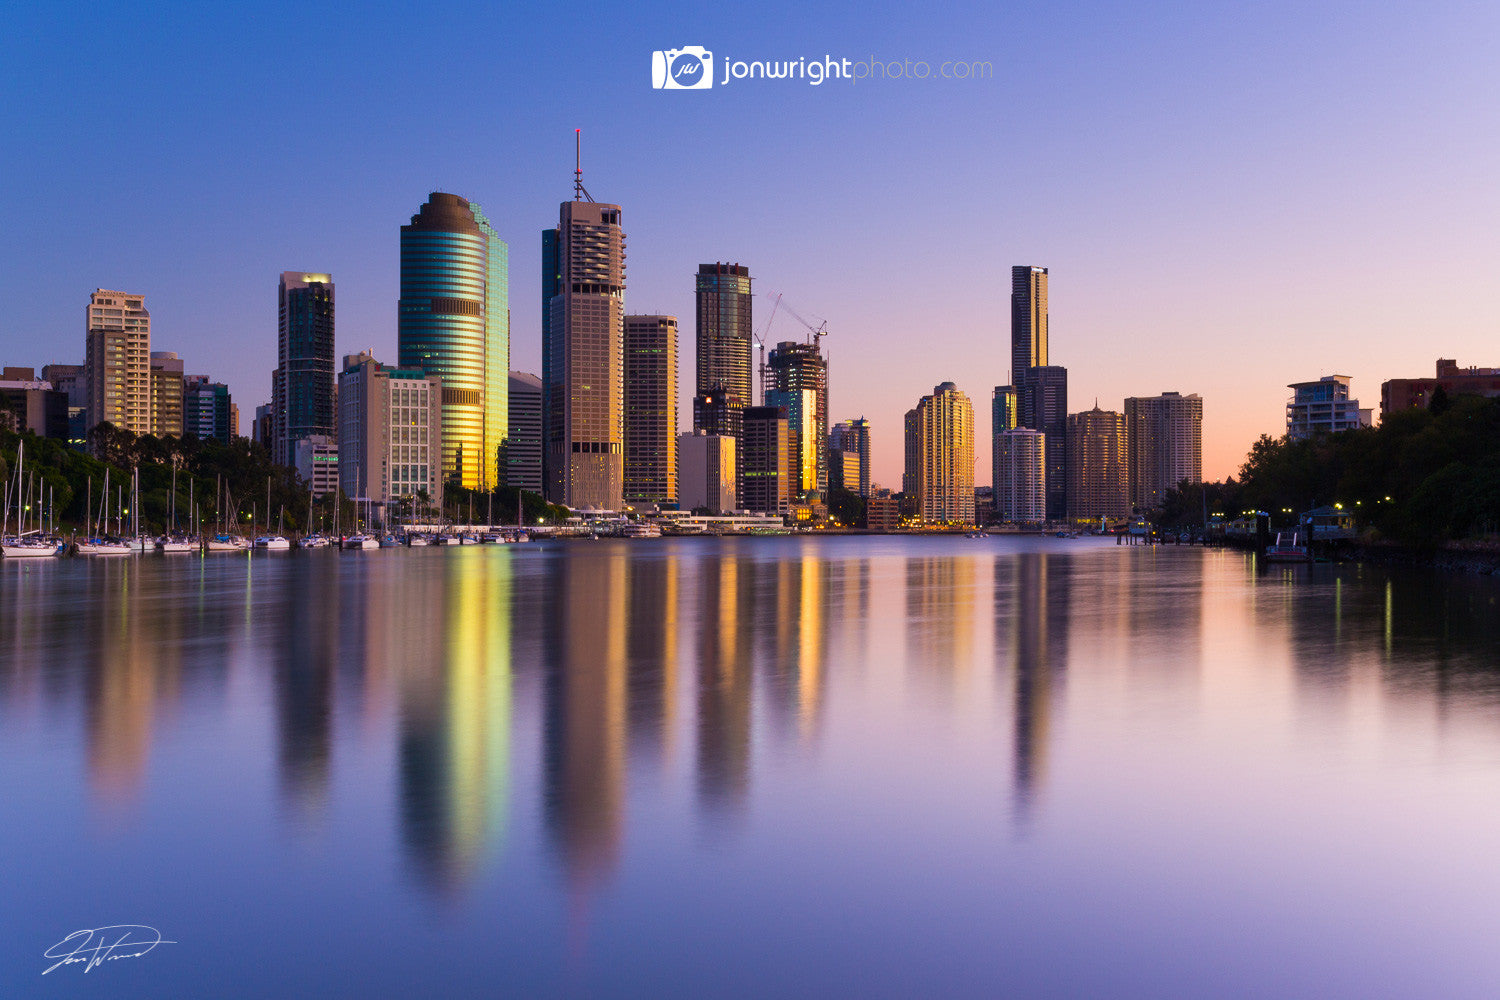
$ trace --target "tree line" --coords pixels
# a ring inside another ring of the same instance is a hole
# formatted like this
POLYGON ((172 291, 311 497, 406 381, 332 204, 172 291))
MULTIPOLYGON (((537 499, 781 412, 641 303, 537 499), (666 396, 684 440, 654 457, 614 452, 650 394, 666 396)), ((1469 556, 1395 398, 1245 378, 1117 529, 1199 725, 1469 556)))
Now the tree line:
POLYGON ((1289 526, 1298 514, 1317 507, 1339 505, 1368 536, 1426 549, 1448 541, 1500 534, 1500 400, 1461 394, 1450 399, 1439 387, 1428 406, 1385 415, 1378 428, 1362 428, 1296 441, 1264 435, 1252 446, 1237 478, 1199 484, 1184 483, 1169 493, 1155 521, 1167 530, 1191 529, 1202 524, 1204 508, 1232 519, 1247 511, 1267 511, 1276 525, 1289 526))

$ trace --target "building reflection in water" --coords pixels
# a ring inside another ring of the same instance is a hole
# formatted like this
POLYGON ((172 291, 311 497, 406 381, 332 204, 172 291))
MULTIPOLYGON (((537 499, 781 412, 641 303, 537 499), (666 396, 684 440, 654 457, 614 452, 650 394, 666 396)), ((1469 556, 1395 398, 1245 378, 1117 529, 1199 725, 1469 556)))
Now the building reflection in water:
POLYGON ((617 865, 624 819, 625 745, 627 722, 627 559, 623 547, 608 543, 586 552, 576 550, 549 560, 541 584, 544 595, 544 754, 545 818, 552 841, 571 880, 582 888, 603 881, 617 865))
POLYGON ((960 679, 973 663, 976 607, 976 559, 968 553, 954 555, 911 557, 906 564, 906 598, 908 661, 924 666, 917 679, 925 682, 925 689, 940 696, 946 709, 954 705, 960 679))
POLYGON ((709 818, 737 813, 744 803, 749 785, 753 683, 751 663, 757 617, 753 600, 761 564, 741 556, 739 545, 703 557, 696 562, 697 630, 697 784, 699 799, 709 818))
POLYGON ((283 799, 297 817, 306 820, 321 815, 326 802, 332 743, 334 676, 338 655, 340 608, 338 580, 339 560, 321 559, 289 575, 284 588, 278 588, 273 597, 277 606, 261 610, 282 623, 274 641, 272 672, 278 728, 278 770, 283 799))
POLYGON ((825 611, 828 600, 830 564, 818 557, 820 545, 804 540, 797 558, 785 558, 774 563, 774 570, 757 573, 757 587, 753 591, 754 606, 760 610, 760 620, 773 630, 774 642, 766 665, 774 695, 770 709, 783 733, 791 732, 805 742, 815 735, 824 692, 825 679, 823 671, 828 639, 825 611))
POLYGON ((678 561, 673 549, 664 556, 658 551, 645 552, 626 560, 627 573, 626 650, 628 686, 627 713, 630 760, 634 765, 660 767, 670 758, 676 726, 675 711, 678 696, 678 561))
POLYGON ((434 559, 424 552, 403 569, 398 587, 388 587, 392 573, 366 580, 368 595, 384 607, 366 622, 397 620, 413 641, 369 645, 369 650, 391 649, 392 660, 371 659, 366 665, 368 673, 392 672, 397 678, 399 713, 398 759, 402 834, 407 851, 423 881, 442 891, 455 891, 470 883, 499 848, 508 802, 512 683, 511 644, 512 554, 503 548, 457 552, 434 559))
POLYGON ((1012 775, 1016 820, 1024 826, 1046 776, 1050 726, 1054 698, 1059 696, 1068 664, 1068 633, 1070 614, 1072 563, 1071 557, 1031 552, 996 559, 994 581, 997 648, 1006 650, 1011 671, 1013 711, 1012 775))

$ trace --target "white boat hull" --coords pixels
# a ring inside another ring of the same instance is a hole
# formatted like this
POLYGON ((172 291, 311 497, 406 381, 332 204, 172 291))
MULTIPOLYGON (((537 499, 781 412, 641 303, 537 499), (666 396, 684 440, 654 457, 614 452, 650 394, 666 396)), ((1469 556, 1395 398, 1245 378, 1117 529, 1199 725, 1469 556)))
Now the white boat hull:
POLYGON ((3 545, 0 549, 0 553, 6 558, 19 558, 50 557, 58 555, 60 548, 55 546, 3 545))

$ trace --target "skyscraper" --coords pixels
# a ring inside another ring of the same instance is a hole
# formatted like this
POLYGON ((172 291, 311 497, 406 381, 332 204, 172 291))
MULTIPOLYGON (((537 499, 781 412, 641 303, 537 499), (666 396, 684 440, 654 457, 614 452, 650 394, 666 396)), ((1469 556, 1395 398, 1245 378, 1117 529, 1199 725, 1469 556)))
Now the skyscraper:
POLYGON ((151 434, 150 314, 144 306, 143 297, 120 291, 97 289, 86 309, 86 347, 85 378, 88 388, 88 423, 89 429, 106 420, 118 428, 141 434, 151 434))
POLYGON ((920 516, 929 523, 952 523, 971 524, 975 522, 973 409, 969 398, 951 382, 944 382, 935 387, 932 394, 922 398, 915 410, 916 467, 914 475, 920 516))
POLYGON ((152 434, 158 437, 172 436, 179 437, 183 435, 184 364, 176 352, 159 351, 151 353, 151 390, 152 434))
POLYGON ((441 380, 416 368, 389 368, 376 361, 369 353, 344 357, 344 369, 339 378, 339 437, 337 447, 339 484, 345 496, 370 499, 378 504, 424 492, 440 510, 443 492, 442 459, 443 394, 441 380))
POLYGON ((188 376, 184 381, 183 404, 183 417, 184 433, 193 434, 202 440, 212 439, 228 444, 232 439, 235 429, 231 426, 233 405, 227 384, 210 382, 207 375, 188 376))
POLYGON ((398 363, 402 370, 418 370, 441 379, 442 445, 441 467, 444 480, 455 477, 463 487, 480 488, 497 458, 485 454, 486 297, 490 235, 480 225, 469 202, 455 194, 433 192, 400 233, 401 276, 398 309, 398 363))
MULTIPOLYGON (((855 482, 844 481, 838 485, 867 499, 870 494, 870 423, 864 416, 837 424, 830 433, 829 440, 830 453, 835 452, 857 456, 858 478, 855 482)), ((830 469, 835 462, 830 455, 830 469)))
POLYGON ((992 398, 992 433, 997 434, 1021 426, 1017 393, 1013 385, 994 387, 992 398))
POLYGON ((765 405, 777 407, 787 419, 789 432, 790 465, 789 489, 793 498, 801 498, 818 491, 818 449, 815 441, 818 431, 816 420, 816 393, 811 390, 786 390, 774 389, 765 393, 765 405))
POLYGON ((787 417, 777 406, 754 406, 743 409, 743 441, 744 453, 740 460, 742 490, 738 493, 740 502, 746 510, 782 515, 787 512, 791 498, 790 483, 791 452, 787 417))
POLYGON ((619 206, 580 200, 585 196, 580 182, 575 200, 561 203, 558 228, 543 232, 543 309, 544 465, 548 499, 577 509, 586 505, 608 510, 623 507, 624 432, 623 337, 626 241, 619 206))
POLYGON ((702 430, 679 434, 677 442, 680 474, 679 495, 680 508, 689 511, 705 509, 715 514, 728 513, 738 508, 736 474, 735 439, 729 436, 708 434, 702 430))
POLYGON ((538 494, 543 493, 542 386, 541 379, 530 373, 511 371, 508 378, 508 436, 503 449, 506 463, 506 485, 538 494))
POLYGON ((507 472, 500 467, 500 453, 509 433, 509 412, 508 403, 510 352, 510 314, 508 302, 508 244, 501 239, 479 205, 471 204, 475 219, 486 240, 486 276, 484 302, 483 421, 481 450, 484 460, 479 470, 479 487, 486 490, 506 481, 507 472))
POLYGON ((797 464, 813 468, 812 484, 799 488, 803 494, 813 492, 826 493, 828 480, 827 442, 828 426, 827 392, 828 388, 827 361, 821 356, 819 345, 781 342, 771 351, 768 363, 775 391, 784 392, 812 391, 814 395, 813 421, 807 426, 812 439, 799 438, 797 464), (811 452, 804 457, 803 450, 811 452))
POLYGON ((1060 366, 1039 366, 1025 369, 1017 383, 1017 395, 1020 426, 1046 433, 1046 463, 1047 516, 1049 520, 1060 520, 1066 517, 1067 503, 1067 369, 1060 366))
POLYGON ((627 503, 675 503, 678 498, 677 415, 677 357, 678 323, 676 316, 646 315, 624 317, 625 443, 624 472, 624 498, 627 503))
POLYGON ((278 290, 278 366, 273 375, 272 416, 272 458, 278 465, 295 465, 296 442, 311 435, 331 436, 337 432, 334 396, 336 378, 334 337, 335 323, 335 288, 329 274, 289 271, 281 273, 278 290))
POLYGON ((1038 524, 1046 520, 1045 460, 1046 440, 1042 433, 1028 428, 1010 428, 995 434, 993 449, 993 498, 995 517, 1002 522, 1017 524, 1038 524))
MULTIPOLYGON (((725 398, 729 406, 741 409, 752 404, 752 294, 749 268, 738 264, 716 263, 699 265, 696 279, 696 363, 695 396, 713 394, 725 398)), ((716 429, 694 425, 694 429, 717 433, 716 429)))
POLYGON ((1067 517, 1075 521, 1129 516, 1127 434, 1125 417, 1119 413, 1101 410, 1096 403, 1092 410, 1069 415, 1067 433, 1068 462, 1067 517))
POLYGON ((1011 322, 1012 348, 1011 385, 1016 386, 1020 384, 1022 374, 1027 368, 1048 366, 1048 270, 1040 266, 1012 266, 1011 322))
POLYGON ((1143 511, 1160 507, 1168 491, 1184 481, 1191 483, 1201 482, 1201 443, 1202 399, 1196 394, 1184 396, 1177 392, 1167 392, 1155 397, 1134 397, 1125 399, 1125 417, 1128 435, 1128 469, 1129 499, 1132 506, 1143 511))

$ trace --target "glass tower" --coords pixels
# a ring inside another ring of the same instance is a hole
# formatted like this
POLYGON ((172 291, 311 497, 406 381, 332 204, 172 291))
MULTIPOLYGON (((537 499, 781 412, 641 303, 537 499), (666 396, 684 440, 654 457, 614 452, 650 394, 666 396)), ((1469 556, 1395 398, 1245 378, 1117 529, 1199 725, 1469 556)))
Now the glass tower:
POLYGON ((295 464, 296 441, 315 435, 334 436, 337 427, 334 400, 335 380, 335 290, 330 274, 289 271, 281 273, 278 292, 279 319, 278 368, 273 374, 272 429, 272 457, 276 463, 289 466, 295 464))
POLYGON ((499 464, 502 448, 509 436, 508 397, 510 354, 510 316, 508 304, 508 244, 501 239, 479 205, 471 204, 475 219, 486 239, 487 257, 484 308, 484 354, 483 465, 480 471, 480 488, 487 490, 506 481, 507 473, 499 464))
POLYGON ((485 422, 488 256, 493 230, 480 224, 468 200, 455 195, 435 192, 400 233, 400 296, 398 308, 398 366, 442 378, 442 468, 444 481, 455 477, 462 487, 481 489, 494 462, 494 455, 486 452, 485 422))

